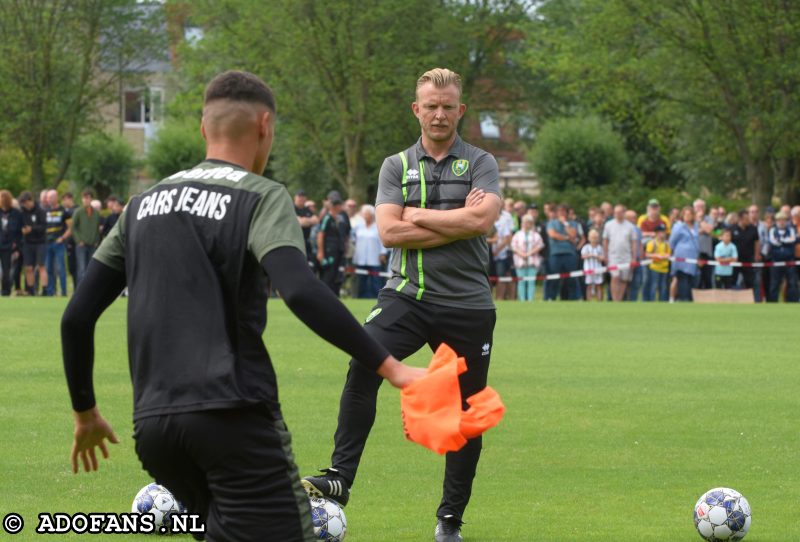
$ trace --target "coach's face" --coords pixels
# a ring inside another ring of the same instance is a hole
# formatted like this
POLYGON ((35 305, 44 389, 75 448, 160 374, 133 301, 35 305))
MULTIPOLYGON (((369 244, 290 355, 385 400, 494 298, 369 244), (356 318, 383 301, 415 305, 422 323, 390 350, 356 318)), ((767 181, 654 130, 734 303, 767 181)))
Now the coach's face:
POLYGON ((427 82, 417 89, 417 101, 412 104, 412 110, 419 121, 423 134, 430 140, 440 142, 448 141, 454 136, 460 119, 466 110, 466 105, 461 103, 459 90, 454 84, 443 88, 436 87, 432 82, 427 82))

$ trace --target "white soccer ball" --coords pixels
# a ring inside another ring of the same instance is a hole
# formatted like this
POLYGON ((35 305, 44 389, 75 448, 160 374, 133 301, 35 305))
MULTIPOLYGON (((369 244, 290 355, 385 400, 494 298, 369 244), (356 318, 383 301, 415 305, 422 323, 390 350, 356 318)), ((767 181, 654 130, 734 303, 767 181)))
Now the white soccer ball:
POLYGON ((743 539, 751 527, 751 510, 747 499, 738 492, 729 488, 720 487, 712 489, 702 495, 695 505, 694 510, 694 522, 699 534, 706 540, 711 542, 743 539))
POLYGON ((154 523, 157 533, 162 525, 170 527, 170 516, 176 513, 184 512, 183 506, 179 503, 168 489, 156 483, 152 483, 140 489, 133 501, 131 509, 132 513, 151 514, 154 516, 154 523))
POLYGON ((342 508, 335 502, 331 500, 323 498, 311 498, 310 502, 314 532, 315 537, 319 540, 327 542, 343 542, 345 538, 347 527, 345 515, 342 508))

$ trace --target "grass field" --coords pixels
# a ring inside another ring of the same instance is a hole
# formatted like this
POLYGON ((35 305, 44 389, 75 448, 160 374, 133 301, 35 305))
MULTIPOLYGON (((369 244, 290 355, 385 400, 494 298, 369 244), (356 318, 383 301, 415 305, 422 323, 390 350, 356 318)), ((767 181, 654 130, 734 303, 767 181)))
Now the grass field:
MULTIPOLYGON (((628 304, 504 303, 499 306, 489 383, 500 392, 508 409, 505 421, 488 433, 464 532, 467 542, 700 540, 691 522, 693 502, 706 490, 723 484, 743 492, 753 507, 753 525, 746 541, 800 541, 800 523, 795 521, 800 495, 800 365, 797 305, 747 306, 628 304)), ((38 512, 128 511, 134 494, 150 480, 133 453, 130 386, 127 367, 124 299, 114 304, 98 323, 95 377, 99 405, 122 441, 97 473, 72 475, 68 458, 73 423, 61 364, 58 322, 65 303, 60 298, 0 300, 0 386, 0 517, 12 511, 23 514, 27 526, 14 540, 34 540, 38 512)), ((431 540, 441 488, 442 458, 402 438, 398 394, 387 386, 381 392, 378 420, 371 436, 347 512, 350 542, 431 540)), ((303 474, 328 465, 346 356, 314 337, 279 301, 271 303, 266 341, 278 371, 284 415, 294 434, 294 451, 303 474)), ((371 303, 351 301, 347 304, 360 319, 368 313, 371 303)), ((144 536, 108 536, 89 539, 142 540, 144 536)), ((410 362, 425 365, 430 353, 422 351, 410 362)))

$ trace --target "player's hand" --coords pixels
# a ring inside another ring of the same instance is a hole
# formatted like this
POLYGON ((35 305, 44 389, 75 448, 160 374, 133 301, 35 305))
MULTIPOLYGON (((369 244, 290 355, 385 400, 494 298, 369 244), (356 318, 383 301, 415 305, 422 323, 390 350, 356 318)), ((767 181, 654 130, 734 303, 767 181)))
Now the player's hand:
POLYGON ((400 362, 391 355, 378 368, 377 373, 388 381, 392 386, 402 389, 427 374, 427 369, 408 366, 400 362))
POLYGON ((105 439, 116 445, 119 441, 109 423, 101 416, 96 406, 89 410, 81 412, 74 412, 75 424, 74 441, 71 453, 71 459, 73 474, 79 471, 78 460, 80 458, 85 471, 98 470, 98 461, 94 447, 99 447, 104 458, 109 457, 105 439))
POLYGON ((483 200, 485 196, 485 192, 482 190, 477 188, 473 188, 469 193, 465 201, 465 207, 471 207, 478 206, 483 200))

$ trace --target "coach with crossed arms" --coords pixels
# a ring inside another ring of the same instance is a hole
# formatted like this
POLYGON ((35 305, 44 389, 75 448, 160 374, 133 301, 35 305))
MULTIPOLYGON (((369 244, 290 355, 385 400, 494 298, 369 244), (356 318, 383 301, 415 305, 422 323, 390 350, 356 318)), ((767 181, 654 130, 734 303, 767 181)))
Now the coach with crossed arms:
MULTIPOLYGON (((364 329, 401 361, 427 344, 433 350, 444 342, 466 359, 468 371, 460 376, 462 400, 486 387, 495 321, 495 310, 488 278, 489 250, 485 237, 501 210, 498 167, 492 155, 463 141, 457 134, 458 123, 467 108, 461 101, 461 81, 459 75, 449 70, 436 68, 423 74, 417 82, 413 111, 421 126, 421 138, 409 148, 386 159, 381 168, 376 206, 377 227, 384 246, 394 248, 391 264, 392 275, 368 318, 364 329)), ((357 357, 352 360, 341 399, 332 463, 323 476, 304 478, 303 483, 310 495, 324 495, 346 505, 367 438, 375 419, 377 394, 382 380, 363 368, 357 357)), ((482 443, 480 437, 470 440, 461 451, 447 453, 443 496, 437 512, 436 542, 459 542, 463 513, 469 501, 482 443)))
POLYGON ((424 369, 405 367, 369 336, 332 293, 310 272, 305 255, 305 243, 287 188, 262 176, 272 146, 276 107, 271 90, 253 74, 228 71, 216 77, 206 89, 201 129, 207 144, 207 160, 190 170, 175 173, 132 201, 96 254, 62 318, 62 336, 64 363, 75 417, 75 435, 71 458, 76 473, 80 461, 86 471, 97 469, 96 447, 108 458, 106 441, 118 441, 96 406, 92 382, 94 327, 100 315, 128 285, 128 345, 133 388, 136 450, 145 469, 205 522, 207 541, 312 541, 311 512, 290 450, 290 437, 281 416, 274 370, 262 339, 270 283, 279 290, 290 309, 316 333, 363 362, 365 372, 387 378, 395 387, 403 387, 425 373, 424 369))

